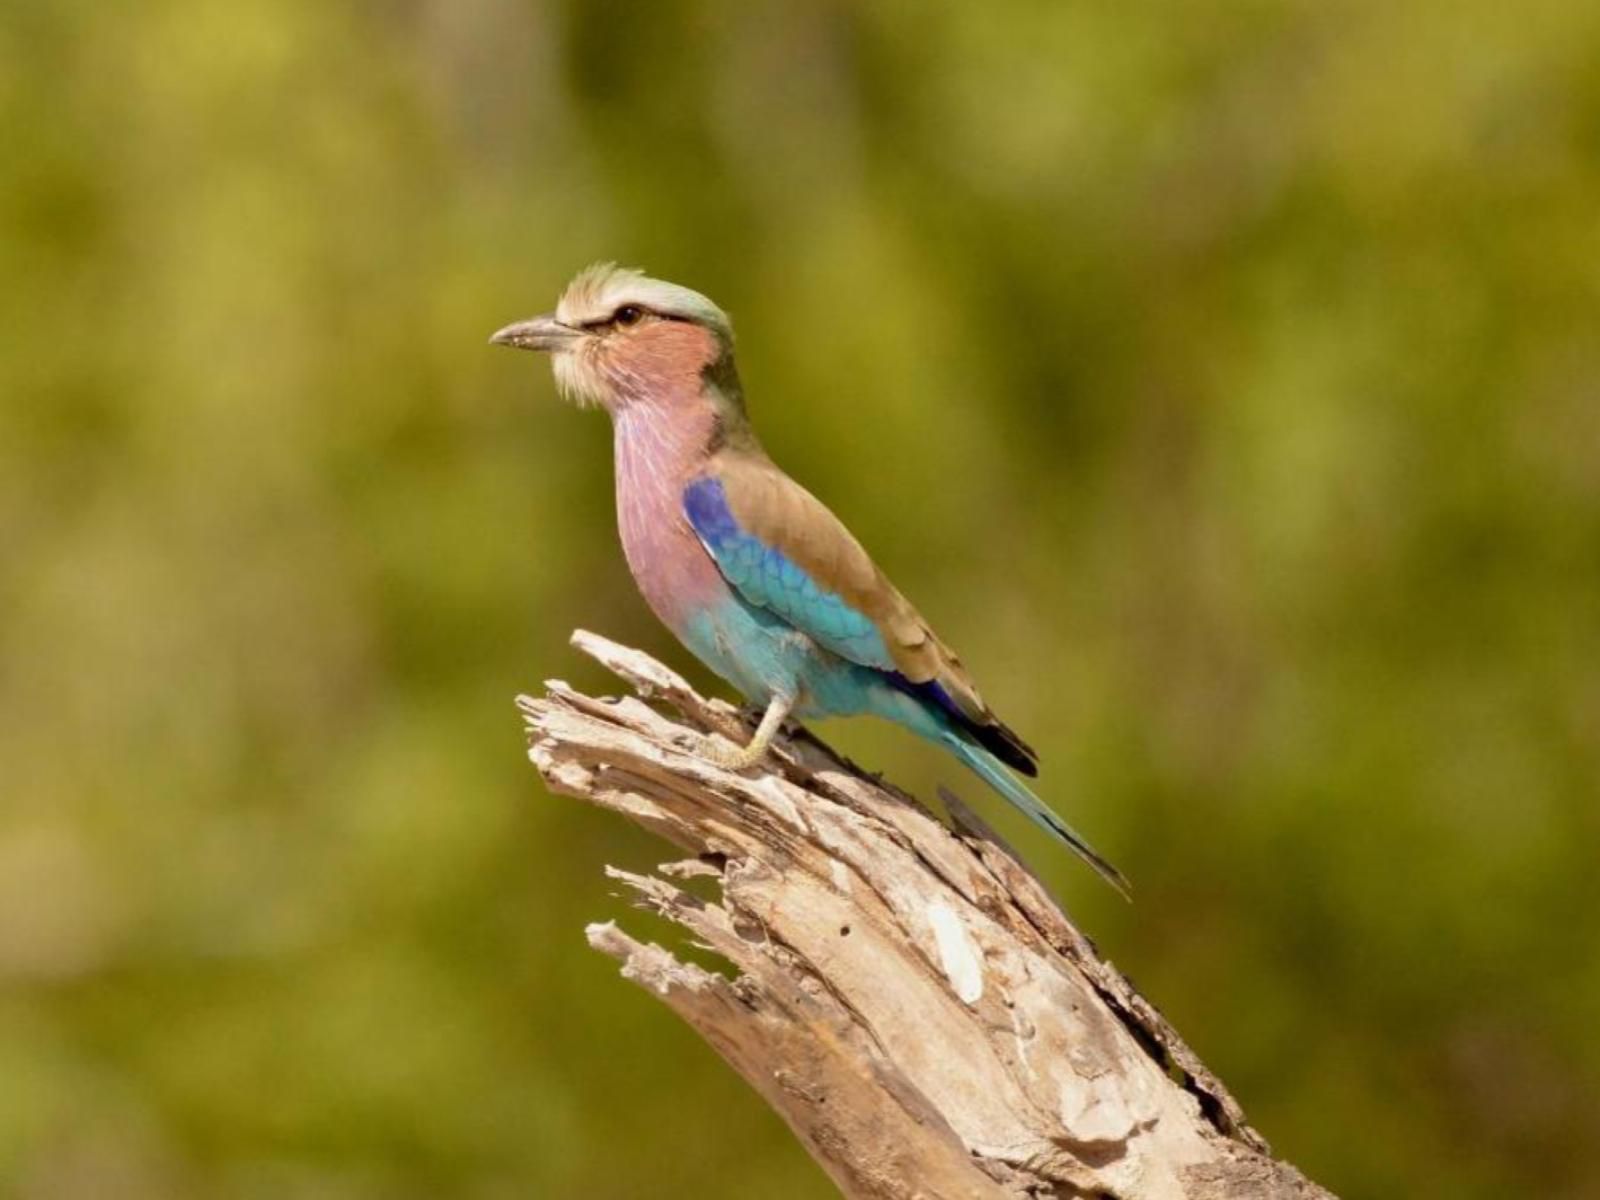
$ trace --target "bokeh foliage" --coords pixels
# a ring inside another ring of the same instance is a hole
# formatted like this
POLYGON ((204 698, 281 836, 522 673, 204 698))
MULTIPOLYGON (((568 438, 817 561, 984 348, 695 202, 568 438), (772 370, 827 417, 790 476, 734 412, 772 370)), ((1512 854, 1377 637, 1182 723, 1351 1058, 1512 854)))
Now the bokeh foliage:
MULTIPOLYGON (((543 795, 523 758, 510 696, 552 674, 610 687, 564 645, 578 623, 687 662, 635 599, 614 542, 605 421, 558 405, 543 364, 483 345, 493 327, 546 308, 576 267, 613 257, 707 291, 735 315, 753 409, 772 452, 845 515, 1044 754, 1044 790, 1134 878, 1135 907, 980 800, 1227 1081, 1277 1149, 1343 1195, 1600 1195, 1600 886, 1600 8, 1590 0, 964 4, 234 0, 8 0, 0 21, 0 1069, 0 1189, 33 1200, 592 1196, 776 1197, 825 1195, 822 1176, 709 1052, 581 942, 584 921, 618 914, 598 866, 658 862, 668 850, 615 821, 543 795)), ((892 730, 834 728, 847 750, 927 793, 954 769, 892 730)))

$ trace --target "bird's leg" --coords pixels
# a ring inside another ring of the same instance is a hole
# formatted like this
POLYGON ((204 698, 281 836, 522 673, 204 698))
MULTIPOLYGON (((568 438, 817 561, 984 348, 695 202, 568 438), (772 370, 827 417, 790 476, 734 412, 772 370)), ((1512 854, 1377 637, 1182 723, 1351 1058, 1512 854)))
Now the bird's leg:
POLYGON ((769 703, 754 734, 744 747, 729 750, 708 738, 703 744, 701 754, 724 769, 738 772, 748 769, 761 761, 794 705, 794 698, 775 694, 769 703))

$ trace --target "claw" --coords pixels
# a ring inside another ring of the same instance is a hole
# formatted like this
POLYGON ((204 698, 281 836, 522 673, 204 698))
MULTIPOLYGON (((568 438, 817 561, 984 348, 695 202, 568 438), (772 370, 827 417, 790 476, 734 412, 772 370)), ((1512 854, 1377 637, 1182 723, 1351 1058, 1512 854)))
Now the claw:
POLYGON ((741 772, 755 766, 765 757, 767 746, 756 744, 754 740, 744 747, 731 746, 723 740, 708 736, 701 739, 696 749, 699 755, 720 768, 734 772, 741 772))
POLYGON ((726 749, 723 743, 708 737, 702 738, 698 749, 701 756, 718 766, 734 772, 742 772, 758 764, 763 760, 772 741, 793 706, 792 698, 774 697, 768 705, 755 732, 746 746, 726 749))

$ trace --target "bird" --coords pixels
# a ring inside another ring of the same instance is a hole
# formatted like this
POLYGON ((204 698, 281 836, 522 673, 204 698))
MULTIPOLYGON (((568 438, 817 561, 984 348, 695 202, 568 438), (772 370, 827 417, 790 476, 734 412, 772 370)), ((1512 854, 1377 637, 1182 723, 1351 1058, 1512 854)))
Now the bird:
POLYGON ((489 337, 492 344, 548 353, 558 389, 570 402, 604 410, 612 420, 617 523, 626 563, 647 605, 692 654, 762 711, 754 733, 742 748, 706 738, 701 750, 714 764, 734 772, 761 763, 786 720, 867 714, 885 718, 944 748, 1032 821, 1065 844, 1126 897, 1126 878, 1017 777, 1037 775, 1038 755, 986 703, 965 666, 830 509, 780 468, 763 449, 747 413, 729 316, 702 293, 611 263, 597 263, 576 274, 552 313, 506 325, 489 337))

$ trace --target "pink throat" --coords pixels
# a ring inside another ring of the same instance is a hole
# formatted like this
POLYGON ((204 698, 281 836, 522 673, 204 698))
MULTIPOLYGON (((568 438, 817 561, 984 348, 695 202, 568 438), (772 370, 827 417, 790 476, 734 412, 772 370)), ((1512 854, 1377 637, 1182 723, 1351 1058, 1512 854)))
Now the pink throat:
POLYGON ((688 523, 682 507, 682 491, 705 467, 707 446, 716 424, 713 406, 698 397, 692 400, 640 397, 613 414, 617 513, 620 537, 628 565, 643 596, 657 617, 676 631, 697 611, 727 596, 725 582, 688 523))

